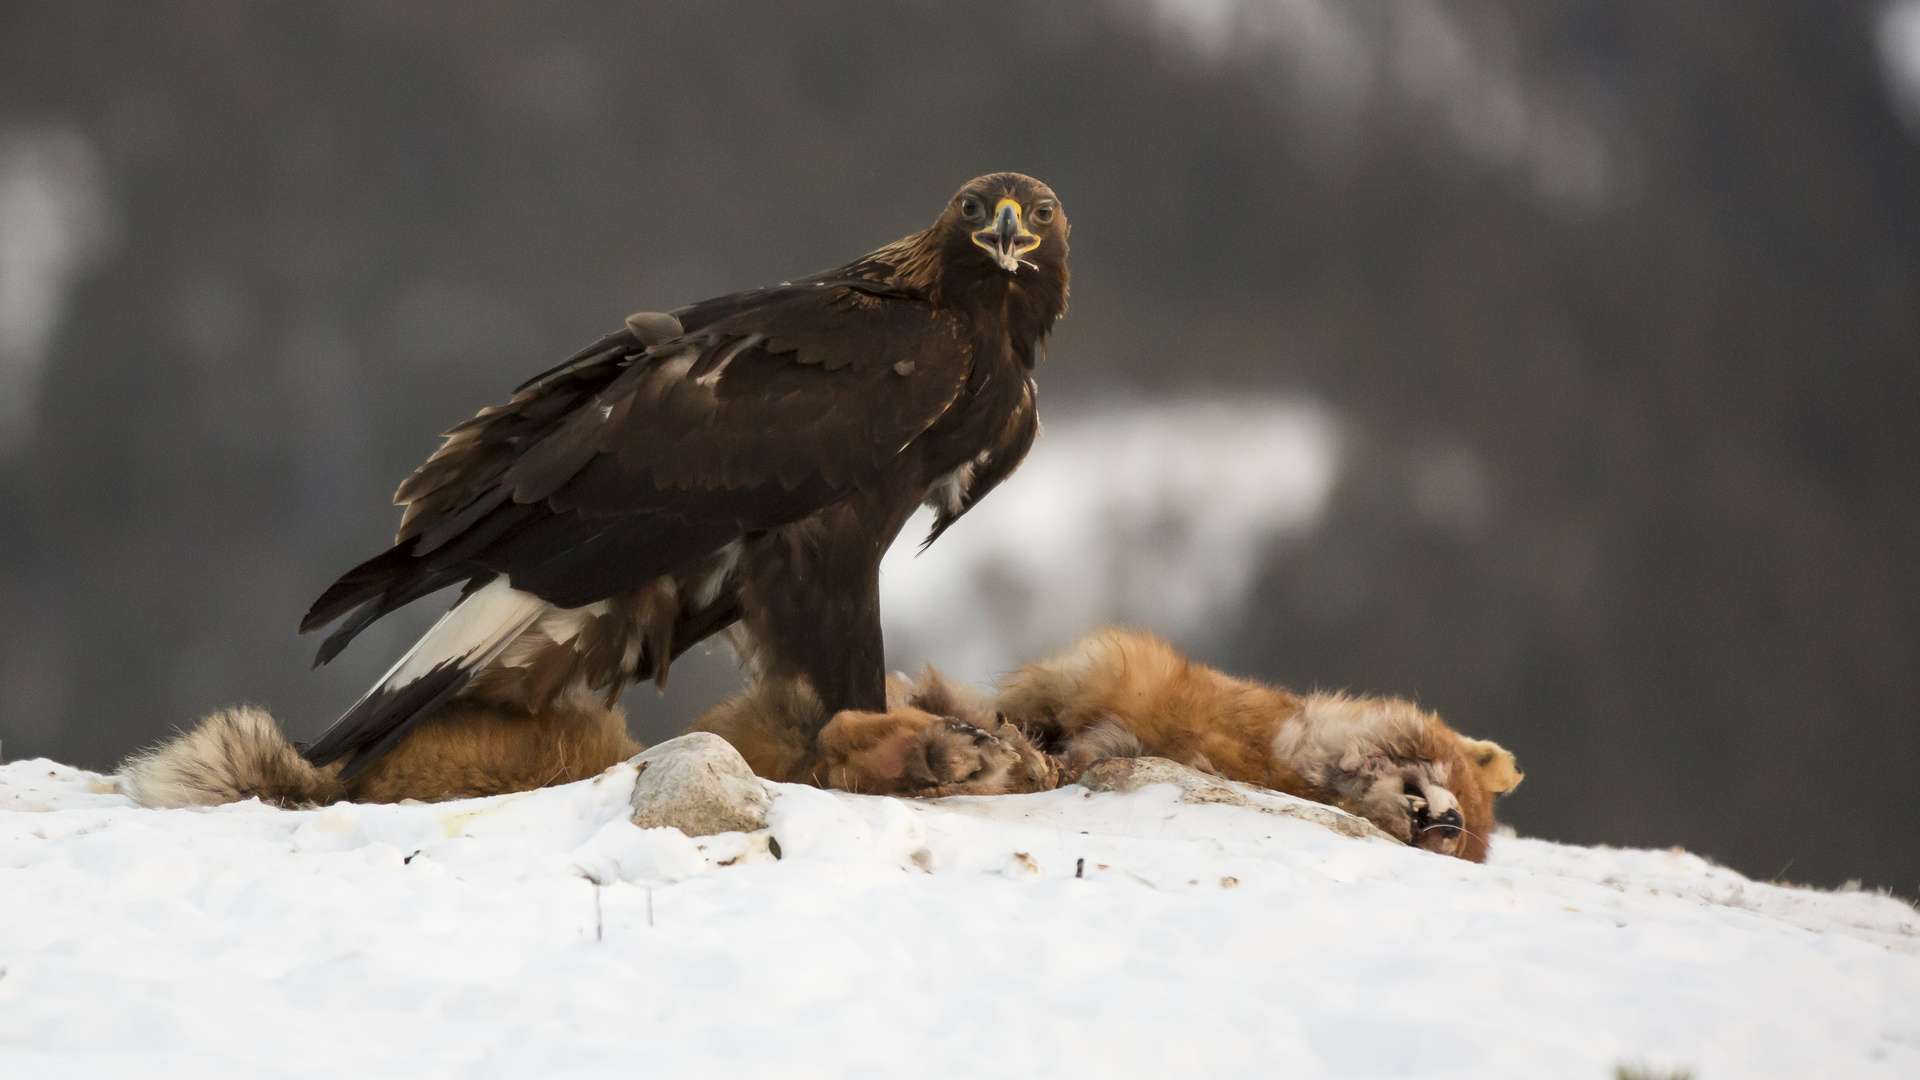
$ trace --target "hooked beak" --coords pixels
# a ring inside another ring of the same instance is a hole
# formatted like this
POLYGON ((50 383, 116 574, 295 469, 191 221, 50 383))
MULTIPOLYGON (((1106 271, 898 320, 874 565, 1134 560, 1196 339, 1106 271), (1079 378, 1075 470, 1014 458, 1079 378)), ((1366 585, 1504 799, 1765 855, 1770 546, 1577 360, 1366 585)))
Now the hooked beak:
POLYGON ((1019 203, 1011 198, 1001 198, 997 206, 990 227, 971 233, 973 242, 987 252, 1001 268, 1009 272, 1017 271, 1024 255, 1040 245, 1041 239, 1025 229, 1023 223, 1023 211, 1019 203))

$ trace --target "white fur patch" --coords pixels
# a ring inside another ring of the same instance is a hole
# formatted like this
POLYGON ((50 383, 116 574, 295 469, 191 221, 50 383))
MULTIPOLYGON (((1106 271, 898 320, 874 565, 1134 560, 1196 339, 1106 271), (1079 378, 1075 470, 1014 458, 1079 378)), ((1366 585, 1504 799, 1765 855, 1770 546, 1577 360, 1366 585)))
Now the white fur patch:
POLYGON ((1314 694, 1304 699, 1302 713, 1283 722, 1272 743, 1276 754, 1313 783, 1325 784, 1332 771, 1356 771, 1368 757, 1386 743, 1418 737, 1424 721, 1416 709, 1333 694, 1314 694))
POLYGON ((244 706, 213 713, 186 732, 153 749, 137 754, 124 763, 118 777, 120 789, 144 807, 159 808, 218 805, 253 798, 284 806, 323 804, 345 796, 332 774, 315 768, 289 743, 277 722, 263 710, 244 706))

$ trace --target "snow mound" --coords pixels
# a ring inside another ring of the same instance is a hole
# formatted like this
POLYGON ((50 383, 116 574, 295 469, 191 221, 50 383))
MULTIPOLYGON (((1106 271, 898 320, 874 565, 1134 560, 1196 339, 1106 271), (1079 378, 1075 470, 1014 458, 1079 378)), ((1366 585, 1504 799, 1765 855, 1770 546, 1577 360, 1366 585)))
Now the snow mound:
POLYGON ((112 791, 109 779, 40 760, 0 765, 0 1076, 475 1076, 705 1075, 1606 1077, 1617 1061, 1692 1066, 1701 1077, 1920 1076, 1920 914, 1892 897, 1758 884, 1685 852, 1587 849, 1503 836, 1484 867, 1337 832, 1266 806, 1185 802, 1176 786, 918 802, 776 785, 767 830, 698 838, 629 823, 632 765, 565 787, 463 802, 282 811, 252 803, 200 810, 144 811, 112 791))

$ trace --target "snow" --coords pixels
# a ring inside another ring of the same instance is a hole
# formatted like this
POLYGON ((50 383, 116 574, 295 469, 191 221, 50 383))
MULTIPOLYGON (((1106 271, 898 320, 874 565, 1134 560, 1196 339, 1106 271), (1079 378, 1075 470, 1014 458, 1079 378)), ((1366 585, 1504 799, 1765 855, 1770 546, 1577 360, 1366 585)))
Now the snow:
POLYGON ((433 805, 345 805, 294 813, 246 803, 206 810, 139 810, 101 777, 40 760, 0 768, 0 1076, 885 1076, 1184 1076, 1605 1077, 1618 1061, 1692 1067, 1700 1077, 1920 1076, 1920 914, 1893 897, 1758 884, 1685 852, 1582 848, 1502 836, 1485 867, 1362 839, 1272 812, 1284 795, 1245 807, 1183 804, 1170 784, 1118 795, 1068 788, 1039 795, 915 802, 777 785, 768 831, 697 839, 627 823, 631 765, 585 782, 524 794, 433 805))
POLYGON ((1209 60, 1240 54, 1276 61, 1287 79, 1285 100, 1296 108, 1295 126, 1316 135, 1316 149, 1330 137, 1348 143, 1362 135, 1361 118, 1387 106, 1405 110, 1484 165, 1530 176, 1540 199, 1559 209, 1588 213, 1605 207, 1615 183, 1598 115, 1569 105, 1570 93, 1550 79, 1528 77, 1513 61, 1514 30, 1497 10, 1482 11, 1479 18, 1464 18, 1458 6, 1427 0, 1366 5, 1336 0, 1150 0, 1146 6, 1209 60))
POLYGON ((103 173, 94 145, 73 125, 15 123, 0 128, 0 452, 18 445, 29 434, 37 402, 41 368, 73 287, 105 251, 111 230, 103 173))
POLYGON ((928 661, 952 677, 978 682, 1064 647, 1102 624, 1138 625, 1179 641, 1203 643, 1210 629, 1234 625, 1264 557, 1275 542, 1304 533, 1320 519, 1336 477, 1339 454, 1337 424, 1326 410, 1307 401, 1253 396, 1240 400, 1194 399, 1050 411, 1044 433, 1016 474, 970 511, 922 556, 918 548, 933 520, 925 510, 910 522, 881 565, 882 607, 893 666, 911 670, 928 661))
POLYGON ((1877 39, 1887 88, 1896 108, 1911 127, 1920 133, 1920 0, 1892 0, 1882 6, 1877 22, 1877 39))

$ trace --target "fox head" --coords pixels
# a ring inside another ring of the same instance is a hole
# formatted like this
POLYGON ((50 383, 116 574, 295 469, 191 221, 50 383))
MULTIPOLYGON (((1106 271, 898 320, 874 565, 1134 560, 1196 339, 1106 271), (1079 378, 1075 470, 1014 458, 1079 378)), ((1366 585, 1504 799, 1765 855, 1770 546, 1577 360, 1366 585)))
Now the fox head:
POLYGON ((1494 824, 1493 797, 1515 786, 1522 777, 1512 754, 1494 743, 1462 737, 1432 713, 1405 699, 1316 693, 1302 700, 1298 722, 1283 725, 1274 749, 1306 777, 1334 792, 1336 805, 1362 815, 1412 846, 1473 861, 1483 861, 1494 824))

